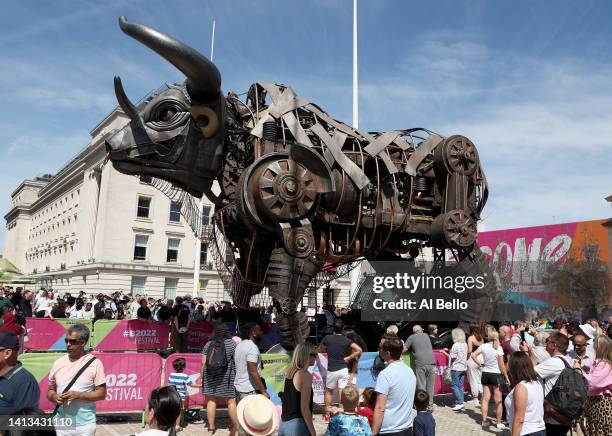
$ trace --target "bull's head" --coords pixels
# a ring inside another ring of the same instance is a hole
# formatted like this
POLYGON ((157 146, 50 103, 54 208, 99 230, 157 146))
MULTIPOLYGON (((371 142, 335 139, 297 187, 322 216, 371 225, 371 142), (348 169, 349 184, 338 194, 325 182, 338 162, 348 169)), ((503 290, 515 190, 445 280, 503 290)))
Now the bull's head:
POLYGON ((106 144, 110 159, 117 170, 129 175, 147 175, 167 180, 198 197, 209 191, 213 181, 221 170, 225 129, 225 100, 221 91, 221 76, 215 65, 194 49, 165 34, 143 25, 128 23, 124 16, 118 21, 122 31, 150 48, 178 68, 188 79, 181 85, 172 85, 137 108, 126 95, 119 77, 114 78, 115 92, 119 105, 131 121, 120 131, 107 140, 106 144))

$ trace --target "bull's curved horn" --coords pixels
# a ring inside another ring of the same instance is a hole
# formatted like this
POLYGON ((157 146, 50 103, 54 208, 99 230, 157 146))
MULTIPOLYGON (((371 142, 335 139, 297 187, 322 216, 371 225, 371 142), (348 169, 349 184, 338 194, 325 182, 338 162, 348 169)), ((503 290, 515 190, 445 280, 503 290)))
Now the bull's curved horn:
POLYGON ((135 120, 138 118, 138 111, 136 107, 129 99, 126 94, 122 85, 121 79, 117 75, 114 78, 114 84, 115 94, 118 102, 124 113, 130 117, 130 119, 135 120))
POLYGON ((216 66, 197 51, 178 40, 166 34, 141 24, 130 23, 122 15, 119 19, 119 26, 123 32, 147 46, 171 63, 187 77, 187 89, 191 96, 196 100, 203 103, 208 103, 217 99, 221 88, 221 76, 216 66))

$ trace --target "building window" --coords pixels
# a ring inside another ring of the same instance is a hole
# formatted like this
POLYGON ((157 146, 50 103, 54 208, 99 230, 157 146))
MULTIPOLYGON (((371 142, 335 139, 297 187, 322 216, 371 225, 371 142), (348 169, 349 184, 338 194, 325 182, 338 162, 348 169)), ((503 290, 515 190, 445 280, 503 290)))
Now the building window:
POLYGON ((146 260, 147 251, 148 235, 135 235, 134 259, 135 260, 146 260))
POLYGON ((209 225, 210 223, 210 214, 211 208, 208 206, 203 206, 202 219, 202 225, 209 225))
POLYGON ((152 181, 152 176, 142 175, 139 178, 141 183, 146 184, 150 184, 152 181))
POLYGON ((167 257, 166 262, 169 262, 176 263, 178 259, 178 255, 179 249, 180 239, 176 239, 170 238, 168 240, 167 257))
POLYGON ((170 206, 169 222, 180 222, 180 214, 181 206, 182 206, 180 202, 177 202, 171 201, 170 206))
POLYGON ((206 295, 206 289, 208 285, 208 279, 200 279, 199 284, 200 285, 199 288, 198 296, 202 298, 204 298, 206 295))
POLYGON ((207 261, 207 244, 202 243, 201 245, 200 256, 200 266, 202 270, 207 261))
POLYGON ((134 295, 143 295, 145 286, 146 277, 140 276, 132 276, 131 290, 131 294, 134 295))
POLYGON ((137 217, 140 218, 149 218, 150 213, 151 197, 139 196, 138 198, 137 217))
POLYGON ((178 279, 176 278, 165 278, 164 289, 164 297, 166 298, 170 298, 174 299, 176 296, 176 292, 178 284, 178 279))

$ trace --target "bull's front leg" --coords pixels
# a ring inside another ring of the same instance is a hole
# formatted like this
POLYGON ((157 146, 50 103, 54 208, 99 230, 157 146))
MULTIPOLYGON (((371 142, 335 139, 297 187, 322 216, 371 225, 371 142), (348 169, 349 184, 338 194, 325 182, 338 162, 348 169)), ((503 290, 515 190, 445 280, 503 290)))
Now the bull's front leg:
POLYGON ((297 311, 298 307, 311 280, 321 269, 323 263, 311 255, 314 245, 314 239, 312 235, 312 229, 306 220, 303 227, 280 226, 280 231, 284 244, 283 248, 274 249, 271 254, 265 282, 271 296, 279 301, 281 306, 281 312, 278 316, 277 321, 281 335, 281 345, 286 348, 293 349, 298 343, 303 343, 309 335, 310 330, 305 313, 297 311))

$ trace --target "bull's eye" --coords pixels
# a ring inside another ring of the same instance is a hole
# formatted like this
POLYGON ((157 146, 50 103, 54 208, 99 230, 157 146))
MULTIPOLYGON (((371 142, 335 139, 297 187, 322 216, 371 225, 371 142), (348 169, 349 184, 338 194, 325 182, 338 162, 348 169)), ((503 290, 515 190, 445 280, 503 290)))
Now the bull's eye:
POLYGON ((170 108, 164 108, 161 113, 159 117, 160 121, 166 122, 170 122, 176 113, 178 112, 176 108, 172 107, 168 107, 170 108))
POLYGON ((148 117, 147 124, 156 130, 160 130, 160 131, 173 129, 181 125, 186 121, 190 114, 187 108, 182 105, 181 102, 174 100, 167 100, 159 103, 154 107, 151 110, 148 117))

